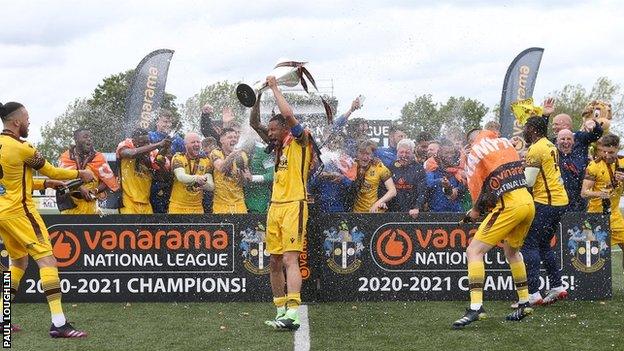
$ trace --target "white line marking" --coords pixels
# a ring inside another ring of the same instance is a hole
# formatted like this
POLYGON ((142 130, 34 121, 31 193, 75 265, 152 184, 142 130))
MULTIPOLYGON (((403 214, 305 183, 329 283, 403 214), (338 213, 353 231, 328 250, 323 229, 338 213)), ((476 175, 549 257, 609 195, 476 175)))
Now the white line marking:
POLYGON ((295 332, 294 339, 294 351, 310 351, 310 330, 308 318, 308 305, 301 305, 298 309, 300 321, 300 325, 299 329, 295 332))

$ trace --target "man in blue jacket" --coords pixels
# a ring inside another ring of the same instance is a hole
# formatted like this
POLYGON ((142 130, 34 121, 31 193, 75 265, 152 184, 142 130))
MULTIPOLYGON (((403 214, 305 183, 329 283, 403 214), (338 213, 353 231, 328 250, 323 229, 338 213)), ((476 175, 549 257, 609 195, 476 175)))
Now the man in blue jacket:
POLYGON ((426 176, 422 164, 415 162, 415 155, 414 153, 415 145, 414 141, 407 139, 403 139, 397 143, 397 156, 396 160, 389 168, 392 173, 397 192, 396 196, 389 205, 390 212, 403 212, 407 213, 413 218, 417 218, 420 212, 424 208, 425 196, 427 191, 426 176))
POLYGON ((463 182, 463 170, 460 164, 460 152, 450 140, 440 140, 440 149, 437 155, 430 158, 426 163, 425 169, 427 185, 430 193, 429 208, 430 212, 462 212, 463 210, 461 201, 466 188, 463 182))

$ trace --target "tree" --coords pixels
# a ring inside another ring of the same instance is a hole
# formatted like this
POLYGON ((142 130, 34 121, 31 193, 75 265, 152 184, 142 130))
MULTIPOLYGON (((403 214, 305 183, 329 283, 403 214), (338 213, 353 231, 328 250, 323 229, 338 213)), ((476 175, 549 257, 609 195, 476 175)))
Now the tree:
POLYGON ((235 90, 238 83, 230 83, 227 81, 220 81, 205 87, 198 93, 187 99, 182 108, 182 122, 187 130, 199 130, 199 126, 201 113, 201 109, 207 102, 213 106, 216 119, 222 119, 222 112, 224 108, 231 108, 236 120, 241 123, 248 110, 239 102, 236 96, 235 90))
POLYGON ((439 111, 440 118, 443 122, 445 128, 452 129, 452 128, 461 130, 466 132, 474 128, 479 127, 482 119, 488 111, 488 108, 482 103, 476 100, 470 99, 463 97, 450 97, 446 103, 440 107, 439 111))
POLYGON ((603 100, 612 103, 613 120, 611 124, 613 131, 622 135, 622 127, 620 121, 624 112, 624 95, 619 84, 614 83, 606 77, 599 77, 589 93, 584 87, 579 84, 574 85, 570 84, 566 85, 560 90, 556 90, 548 95, 555 98, 555 110, 554 115, 561 113, 566 113, 572 117, 574 128, 579 128, 582 120, 581 114, 587 104, 593 100, 603 100))
POLYGON ((86 125, 87 118, 90 114, 90 108, 87 99, 81 98, 68 105, 66 111, 51 122, 47 122, 41 129, 42 140, 37 146, 37 148, 47 160, 56 163, 61 153, 69 147, 73 139, 72 132, 81 126, 86 125))
POLYGON ((414 101, 408 102, 405 104, 401 110, 401 116, 400 120, 407 130, 407 134, 413 138, 415 138, 417 134, 424 131, 437 136, 443 123, 437 116, 437 104, 433 102, 431 94, 427 94, 415 98, 414 101))
MULTIPOLYGON (((64 113, 42 127, 42 142, 36 146, 48 160, 54 161, 73 143, 73 131, 79 128, 88 128, 93 132, 95 149, 102 152, 114 152, 118 143, 122 140, 125 129, 122 123, 125 112, 125 102, 127 91, 133 75, 134 69, 104 78, 89 98, 79 98, 69 105, 64 113)), ((162 107, 172 111, 174 118, 174 129, 178 129, 180 124, 180 116, 175 102, 175 96, 165 92, 162 107)))
POLYGON ((405 104, 401 111, 401 116, 400 120, 407 130, 409 136, 413 138, 419 133, 423 131, 430 133, 434 137, 440 137, 442 132, 452 130, 458 130, 467 131, 480 125, 482 119, 489 110, 484 104, 476 100, 463 97, 450 97, 445 104, 434 103, 430 94, 415 97, 414 101, 411 101, 405 104))

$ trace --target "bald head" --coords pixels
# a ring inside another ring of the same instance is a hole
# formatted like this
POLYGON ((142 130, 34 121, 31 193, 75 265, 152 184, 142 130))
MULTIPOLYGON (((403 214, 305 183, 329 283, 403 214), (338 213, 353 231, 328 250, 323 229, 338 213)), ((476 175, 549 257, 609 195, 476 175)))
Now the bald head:
POLYGON ((558 134, 561 130, 565 129, 572 130, 572 120, 570 116, 566 114, 557 114, 553 119, 553 127, 552 127, 555 134, 558 134))
POLYGON ((198 133, 192 132, 190 132, 186 134, 184 139, 185 143, 185 145, 187 145, 192 142, 196 140, 200 140, 201 139, 198 133))
POLYGON ((571 153, 574 143, 574 134, 571 130, 567 129, 561 129, 557 134, 557 147, 561 153, 566 154, 571 153))
POLYGON ((201 149, 201 139, 198 133, 192 132, 188 132, 185 136, 184 140, 186 149, 187 150, 187 154, 192 157, 196 157, 198 156, 201 149))

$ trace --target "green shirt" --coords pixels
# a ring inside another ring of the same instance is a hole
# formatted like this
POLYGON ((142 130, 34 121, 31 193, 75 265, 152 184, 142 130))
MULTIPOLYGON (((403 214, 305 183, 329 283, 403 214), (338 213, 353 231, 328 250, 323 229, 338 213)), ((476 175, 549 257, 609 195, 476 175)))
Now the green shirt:
POLYGON ((272 157, 264 152, 265 146, 264 144, 256 143, 249 164, 251 175, 259 175, 263 177, 263 182, 249 182, 245 187, 245 202, 248 209, 249 213, 266 213, 267 211, 271 196, 271 185, 273 181, 274 161, 272 157))

